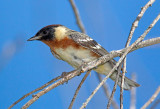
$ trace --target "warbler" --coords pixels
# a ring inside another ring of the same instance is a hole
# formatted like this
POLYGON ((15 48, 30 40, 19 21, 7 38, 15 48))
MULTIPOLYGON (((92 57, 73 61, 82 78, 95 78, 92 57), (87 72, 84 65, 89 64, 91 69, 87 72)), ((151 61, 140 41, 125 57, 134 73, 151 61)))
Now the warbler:
MULTIPOLYGON (((50 47, 51 52, 57 59, 62 60, 66 62, 75 68, 81 67, 80 66, 84 63, 86 63, 94 60, 109 53, 107 50, 106 50, 99 44, 94 40, 87 35, 83 33, 72 30, 62 25, 57 24, 55 25, 49 25, 39 30, 37 34, 29 39, 27 40, 30 41, 37 40, 41 41, 50 47)), ((105 75, 109 75, 108 74, 116 63, 117 62, 113 59, 106 63, 97 67, 92 70, 94 70, 98 73, 105 75)), ((133 81, 125 77, 124 82, 124 89, 126 90, 130 90, 132 86, 133 87, 137 87, 140 86, 140 85, 133 81)), ((111 79, 115 81, 117 73, 117 71, 115 71, 110 77, 111 79)), ((120 73, 120 77, 118 81, 118 84, 120 87, 121 83, 121 79, 122 75, 120 73)))

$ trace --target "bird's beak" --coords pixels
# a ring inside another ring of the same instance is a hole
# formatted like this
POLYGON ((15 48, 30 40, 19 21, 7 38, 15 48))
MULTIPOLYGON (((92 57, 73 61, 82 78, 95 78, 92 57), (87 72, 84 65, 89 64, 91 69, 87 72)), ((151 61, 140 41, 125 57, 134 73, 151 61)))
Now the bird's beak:
POLYGON ((29 39, 27 41, 39 40, 43 37, 41 36, 34 36, 29 39))

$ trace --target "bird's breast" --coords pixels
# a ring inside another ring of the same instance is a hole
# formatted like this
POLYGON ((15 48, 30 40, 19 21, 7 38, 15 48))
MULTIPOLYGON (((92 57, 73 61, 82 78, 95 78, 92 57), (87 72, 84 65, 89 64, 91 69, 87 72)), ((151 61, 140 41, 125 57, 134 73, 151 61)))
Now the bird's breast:
POLYGON ((67 62, 71 65, 76 68, 83 64, 84 62, 88 62, 93 60, 99 57, 99 55, 90 50, 86 48, 85 48, 74 41, 66 36, 65 38, 64 36, 64 38, 60 40, 55 40, 57 39, 53 40, 44 42, 46 44, 51 48, 54 53, 58 55, 61 59, 67 62))
POLYGON ((91 51, 87 49, 80 48, 78 49, 71 46, 69 46, 65 49, 61 48, 55 48, 56 55, 57 53, 61 58, 63 60, 67 62, 71 65, 76 68, 83 64, 84 62, 88 62, 93 60, 97 58, 97 57, 92 54, 92 51, 91 51))

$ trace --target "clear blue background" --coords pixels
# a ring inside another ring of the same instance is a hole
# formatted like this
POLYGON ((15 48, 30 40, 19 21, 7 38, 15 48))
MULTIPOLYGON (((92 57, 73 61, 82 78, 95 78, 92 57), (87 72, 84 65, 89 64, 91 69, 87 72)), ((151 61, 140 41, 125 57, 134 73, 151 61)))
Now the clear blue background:
MULTIPOLYGON (((73 11, 68 0, 1 0, 0 15, 0 91, 0 109, 5 109, 11 105, 14 102, 25 94, 42 85, 63 72, 73 70, 73 68, 64 62, 56 59, 52 56, 48 47, 44 44, 38 41, 32 42, 27 42, 26 40, 34 35, 38 30, 47 25, 54 24, 62 24, 74 30, 80 31, 76 24, 73 11)), ((76 4, 78 8, 83 22, 87 31, 87 34, 97 41, 105 48, 110 51, 113 50, 117 50, 123 48, 126 42, 132 23, 140 11, 141 7, 145 5, 149 0, 79 0, 75 0, 76 4)), ((137 101, 136 105, 137 109, 141 107, 151 96, 160 84, 160 73, 159 69, 160 63, 160 45, 159 44, 135 51, 128 55, 127 62, 127 75, 129 78, 134 71, 137 76, 137 82, 142 85, 137 88, 137 101)), ((76 77, 68 82, 68 84, 61 85, 43 96, 40 99, 30 106, 30 109, 64 109, 68 107, 71 100, 76 89, 84 74, 80 76, 76 77)), ((152 7, 147 10, 144 16, 141 20, 138 27, 135 32, 132 42, 136 40, 144 31, 158 14, 160 11, 160 1, 157 0, 152 7)), ((98 80, 94 72, 92 72, 91 76, 89 76, 82 87, 73 107, 75 109, 79 108, 84 101, 88 98, 91 93, 98 84, 98 80)), ((102 109, 106 108, 107 100, 101 88, 93 98, 86 108, 89 109, 102 109)), ((160 22, 158 22, 145 39, 147 39, 160 36, 160 22)), ((129 108, 130 102, 130 95, 129 91, 124 91, 124 105, 125 109, 129 108)), ((29 97, 24 100, 14 107, 14 109, 18 109, 32 97, 29 97)), ((119 104, 119 86, 114 97, 119 104)), ((106 80, 108 84, 110 84, 111 90, 114 83, 110 80, 106 80)), ((160 108, 160 105, 156 108, 160 108)), ((158 96, 159 100, 160 96, 158 96)))

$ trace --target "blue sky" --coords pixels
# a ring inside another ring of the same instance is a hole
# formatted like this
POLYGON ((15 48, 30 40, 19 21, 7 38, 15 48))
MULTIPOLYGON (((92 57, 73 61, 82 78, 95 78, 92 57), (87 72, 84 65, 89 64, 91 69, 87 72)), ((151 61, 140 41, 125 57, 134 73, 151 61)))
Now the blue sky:
MULTIPOLYGON (((62 24, 76 31, 80 31, 76 24, 72 9, 68 1, 69 0, 16 0, 12 1, 8 0, 0 0, 1 5, 0 26, 1 31, 0 42, 0 89, 0 109, 5 109, 11 105, 16 100, 25 94, 42 85, 58 75, 61 75, 61 72, 73 70, 73 68, 66 63, 58 60, 53 57, 48 47, 44 44, 38 41, 32 42, 27 42, 26 40, 36 34, 38 30, 47 25, 54 24, 62 24)), ((127 39, 132 23, 140 11, 140 8, 146 4, 148 0, 107 0, 76 0, 75 2, 79 9, 80 14, 88 35, 98 42, 109 51, 123 48, 127 39)), ((160 73, 159 69, 160 61, 160 44, 144 48, 136 51, 128 55, 127 62, 127 77, 131 77, 131 73, 135 72, 137 76, 137 82, 142 85, 137 90, 137 102, 136 107, 139 108, 148 100, 160 84, 160 73)), ((40 99, 30 106, 30 109, 51 109, 56 108, 63 109, 68 107, 71 100, 76 89, 84 74, 80 76, 76 77, 68 82, 68 84, 61 85, 43 96, 40 99)), ((146 12, 140 22, 138 27, 135 32, 132 42, 136 40, 145 30, 158 14, 160 9, 160 2, 157 0, 146 12)), ((74 105, 73 108, 79 108, 84 101, 91 93, 98 84, 98 80, 94 72, 92 72, 91 76, 89 76, 82 87, 74 105)), ((107 100, 101 88, 88 105, 86 109, 101 109, 106 108, 107 100)), ((160 37, 160 22, 158 22, 145 39, 160 37)), ((124 92, 124 107, 129 108, 130 93, 127 91, 124 92)), ((28 97, 13 108, 14 109, 18 109, 32 97, 28 97)), ((115 95, 115 99, 119 102, 119 86, 115 95)), ((110 85, 111 89, 114 83, 110 80, 106 81, 110 85)))

